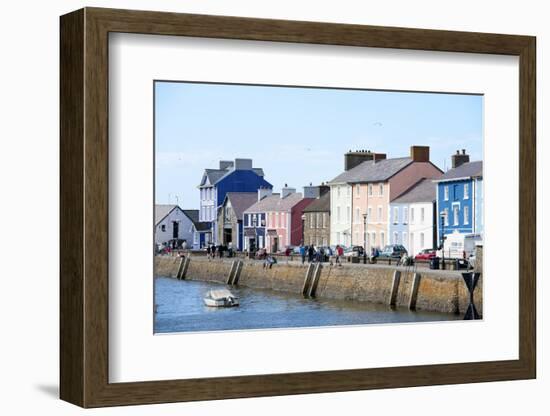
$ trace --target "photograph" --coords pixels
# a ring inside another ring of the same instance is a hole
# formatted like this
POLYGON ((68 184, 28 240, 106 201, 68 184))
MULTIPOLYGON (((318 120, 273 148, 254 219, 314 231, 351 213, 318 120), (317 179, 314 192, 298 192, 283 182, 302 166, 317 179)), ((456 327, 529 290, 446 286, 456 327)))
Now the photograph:
POLYGON ((154 80, 154 130, 154 334, 212 331, 285 329, 381 324, 405 324, 447 321, 467 321, 483 319, 483 245, 484 226, 483 153, 483 95, 420 91, 397 91, 287 85, 236 84, 174 80, 154 80))

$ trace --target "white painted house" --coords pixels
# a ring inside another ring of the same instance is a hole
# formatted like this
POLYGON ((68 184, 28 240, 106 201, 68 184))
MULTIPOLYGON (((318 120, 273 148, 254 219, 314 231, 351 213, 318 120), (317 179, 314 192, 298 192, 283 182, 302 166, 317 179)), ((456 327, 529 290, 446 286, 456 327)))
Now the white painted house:
POLYGON ((155 243, 158 245, 168 244, 172 240, 183 240, 187 242, 190 249, 193 242, 193 232, 194 230, 192 216, 193 211, 196 211, 198 216, 198 210, 182 210, 178 205, 168 205, 160 204, 155 206, 155 243))

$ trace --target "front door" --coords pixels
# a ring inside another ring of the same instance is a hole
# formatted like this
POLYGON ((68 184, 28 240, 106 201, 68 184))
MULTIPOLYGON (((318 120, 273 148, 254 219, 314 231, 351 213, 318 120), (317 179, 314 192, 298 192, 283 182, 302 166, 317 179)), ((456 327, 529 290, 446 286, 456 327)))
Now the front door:
POLYGON ((272 253, 277 253, 279 249, 278 246, 279 241, 278 237, 274 237, 273 240, 272 249, 272 253))

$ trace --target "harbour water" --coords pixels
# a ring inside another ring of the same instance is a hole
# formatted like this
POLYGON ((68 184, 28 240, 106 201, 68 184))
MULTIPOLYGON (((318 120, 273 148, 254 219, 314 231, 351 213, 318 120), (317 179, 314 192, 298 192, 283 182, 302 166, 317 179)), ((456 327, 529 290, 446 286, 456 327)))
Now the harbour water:
POLYGON ((227 287, 221 284, 199 281, 178 280, 164 277, 155 277, 155 305, 154 333, 161 333, 233 330, 356 325, 415 322, 447 321, 463 319, 459 315, 435 312, 411 311, 407 309, 393 309, 385 305, 354 301, 321 299, 307 299, 295 294, 271 290, 261 290, 244 287, 231 287, 230 290, 239 297, 240 306, 231 308, 215 308, 204 306, 203 296, 211 289, 218 289, 227 287))

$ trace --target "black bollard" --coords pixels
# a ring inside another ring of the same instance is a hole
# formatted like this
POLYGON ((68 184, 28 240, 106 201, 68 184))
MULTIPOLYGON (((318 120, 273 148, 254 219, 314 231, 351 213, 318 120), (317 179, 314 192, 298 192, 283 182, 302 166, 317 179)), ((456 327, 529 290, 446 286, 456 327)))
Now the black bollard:
POLYGON ((465 313, 464 320, 474 320, 481 319, 481 317, 478 313, 475 307, 474 300, 474 291, 478 282, 480 276, 479 272, 474 273, 473 271, 468 273, 462 273, 462 276, 467 287, 469 292, 469 304, 465 313))

